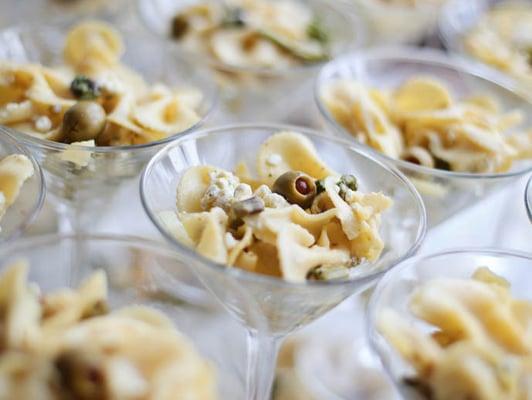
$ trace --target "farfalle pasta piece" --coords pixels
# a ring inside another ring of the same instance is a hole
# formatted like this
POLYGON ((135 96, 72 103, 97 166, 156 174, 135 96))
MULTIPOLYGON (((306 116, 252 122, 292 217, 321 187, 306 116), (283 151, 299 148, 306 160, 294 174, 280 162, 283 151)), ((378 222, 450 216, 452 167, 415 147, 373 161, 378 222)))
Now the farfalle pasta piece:
POLYGON ((379 235, 380 214, 391 206, 391 200, 381 193, 359 193, 357 179, 351 175, 337 175, 319 157, 311 141, 301 134, 294 132, 280 132, 271 136, 260 146, 257 159, 258 178, 252 177, 245 164, 236 165, 236 174, 208 165, 192 166, 184 172, 177 186, 177 215, 166 212, 159 214, 168 231, 185 245, 193 248, 201 255, 215 262, 297 282, 307 279, 323 279, 348 277, 348 270, 362 262, 377 260, 385 245, 379 235), (341 274, 326 274, 327 270, 341 271, 341 274))
POLYGON ((257 169, 259 176, 266 184, 271 185, 278 176, 288 171, 300 171, 305 173, 316 179, 321 179, 329 175, 333 174, 333 171, 321 161, 313 145, 310 140, 303 136, 294 132, 280 132, 273 135, 262 144, 257 157, 257 169))
POLYGON ((404 359, 414 367, 416 376, 405 378, 405 382, 412 384, 414 388, 423 388, 424 395, 437 400, 464 398, 473 398, 481 400, 502 399, 515 400, 529 398, 531 391, 530 381, 532 345, 530 332, 532 317, 532 302, 513 298, 507 281, 491 272, 487 267, 478 268, 471 279, 437 278, 427 281, 414 290, 410 302, 410 308, 413 314, 430 327, 426 329, 409 322, 395 311, 385 308, 378 316, 378 328, 404 359))
POLYGON ((124 51, 124 45, 119 33, 107 24, 96 21, 89 21, 79 25, 70 31, 66 38, 64 52, 64 56, 67 63, 80 69, 85 69, 92 70, 116 65, 119 61, 124 51))
POLYGON ((18 154, 12 154, 0 160, 0 193, 1 197, 0 206, 0 219, 2 218, 7 210, 18 198, 25 182, 34 175, 34 168, 29 158, 24 155, 18 154))

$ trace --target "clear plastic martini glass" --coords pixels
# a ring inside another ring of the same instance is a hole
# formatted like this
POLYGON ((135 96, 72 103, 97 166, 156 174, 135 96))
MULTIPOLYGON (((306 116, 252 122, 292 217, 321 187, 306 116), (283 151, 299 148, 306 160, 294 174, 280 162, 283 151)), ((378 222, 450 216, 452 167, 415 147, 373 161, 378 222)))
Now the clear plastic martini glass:
POLYGON ((511 286, 512 297, 531 300, 530 284, 532 277, 532 254, 512 251, 488 248, 474 248, 472 249, 454 249, 435 254, 415 257, 404 261, 384 276, 375 289, 369 304, 368 321, 368 334, 371 346, 378 355, 384 368, 404 399, 419 399, 419 395, 402 382, 405 375, 412 372, 411 368, 389 344, 376 328, 376 319, 381 311, 386 308, 390 308, 410 321, 414 321, 415 317, 410 312, 408 307, 410 295, 416 286, 432 279, 439 278, 470 278, 476 269, 481 266, 485 266, 508 281, 511 286))
MULTIPOLYGON (((43 168, 49 193, 56 201, 62 220, 61 230, 68 231, 89 230, 109 203, 112 196, 125 181, 136 178, 147 162, 158 150, 184 132, 180 132, 159 141, 141 145, 127 146, 98 147, 72 146, 35 137, 28 134, 0 126, 0 129, 11 132, 18 141, 29 148, 43 168), (66 149, 75 149, 76 159, 81 161, 74 163, 65 154, 66 149)), ((201 125, 216 103, 217 94, 216 85, 201 68, 177 57, 171 48, 156 38, 140 33, 127 31, 122 33, 126 49, 122 60, 124 64, 136 70, 150 83, 160 82, 172 87, 192 87, 201 90, 203 97, 199 110, 200 120, 185 131, 191 131, 201 125)), ((0 60, 40 63, 46 66, 60 65, 63 63, 62 52, 64 40, 70 26, 66 24, 52 27, 46 26, 29 26, 10 28, 0 32, 0 60)))
POLYGON ((422 242, 426 228, 426 219, 424 207, 419 195, 409 181, 397 170, 380 162, 364 151, 346 142, 324 136, 314 131, 303 128, 277 125, 251 125, 242 124, 194 132, 180 138, 160 151, 148 164, 141 179, 141 196, 144 208, 152 221, 164 236, 182 256, 208 288, 220 301, 230 313, 242 323, 248 332, 248 359, 246 399, 265 400, 269 398, 278 347, 283 337, 319 317, 353 294, 359 293, 371 285, 386 271, 403 259, 414 253, 422 242), (163 211, 175 210, 176 188, 181 176, 186 169, 195 165, 208 164, 231 170, 239 161, 246 161, 249 167, 254 165, 256 153, 261 143, 272 134, 281 130, 292 130, 302 133, 312 141, 318 150, 321 158, 332 168, 337 171, 357 174, 362 191, 382 191, 393 198, 394 206, 383 215, 381 231, 386 246, 380 258, 375 264, 358 266, 351 280, 331 282, 310 281, 298 284, 214 263, 177 241, 160 220, 159 213, 163 211))

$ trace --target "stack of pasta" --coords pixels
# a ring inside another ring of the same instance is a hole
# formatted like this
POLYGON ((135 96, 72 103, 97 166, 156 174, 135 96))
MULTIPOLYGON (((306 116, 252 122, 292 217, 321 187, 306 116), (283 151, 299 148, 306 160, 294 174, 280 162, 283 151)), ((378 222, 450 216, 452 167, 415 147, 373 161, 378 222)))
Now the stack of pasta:
POLYGON ((0 278, 0 399, 97 399, 126 400, 151 399, 172 400, 176 397, 207 400, 216 398, 214 373, 210 365, 199 356, 189 342, 174 329, 172 322, 156 310, 142 306, 132 306, 111 312, 107 311, 107 286, 104 272, 96 272, 76 290, 64 289, 48 294, 42 294, 36 286, 27 283, 27 266, 23 263, 17 263, 7 268, 0 278))
POLYGON ((525 117, 519 110, 504 112, 494 97, 482 95, 457 100, 443 83, 430 77, 419 76, 408 80, 394 90, 389 91, 366 87, 361 82, 345 79, 335 81, 323 88, 321 95, 324 104, 332 118, 359 141, 394 159, 401 159, 431 168, 463 172, 484 173, 508 171, 516 160, 532 157, 532 129, 519 127, 525 117))
POLYGON ((68 143, 89 141, 89 145, 113 146, 118 145, 136 145, 158 140, 182 132, 199 121, 198 111, 202 100, 202 93, 196 89, 174 89, 161 84, 149 85, 138 73, 119 62, 125 50, 120 34, 110 26, 101 22, 92 21, 78 24, 67 35, 63 53, 65 65, 52 68, 37 64, 15 62, 4 60, 0 61, 0 124, 40 138, 68 143))
POLYGON ((257 157, 258 178, 251 177, 246 165, 242 163, 235 167, 235 173, 207 165, 191 167, 183 175, 177 189, 177 218, 173 211, 163 213, 160 218, 181 242, 193 248, 200 254, 218 263, 241 268, 258 273, 281 277, 290 281, 300 282, 306 279, 348 279, 350 268, 358 265, 363 261, 376 261, 385 247, 379 232, 381 214, 393 204, 390 198, 381 193, 364 193, 359 190, 357 179, 352 175, 342 175, 332 170, 320 159, 312 142, 300 133, 281 131, 268 138, 260 147, 257 157))
POLYGON ((465 399, 503 399, 512 400, 529 399, 532 388, 532 302, 512 298, 508 282, 484 267, 477 270, 471 279, 459 279, 439 278, 428 281, 417 287, 411 298, 410 308, 414 315, 430 325, 414 325, 390 309, 385 309, 377 316, 379 329, 405 360, 413 366, 416 375, 405 377, 405 383, 413 387, 427 398, 438 400, 465 399))

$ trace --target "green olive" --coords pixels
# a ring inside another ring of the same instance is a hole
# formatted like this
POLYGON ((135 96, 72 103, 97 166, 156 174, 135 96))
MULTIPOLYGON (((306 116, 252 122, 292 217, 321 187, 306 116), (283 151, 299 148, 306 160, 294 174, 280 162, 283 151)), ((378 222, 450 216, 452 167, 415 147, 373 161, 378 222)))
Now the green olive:
POLYGON ((106 399, 106 393, 105 376, 102 367, 102 362, 96 354, 87 351, 73 350, 67 350, 59 355, 55 361, 55 367, 59 375, 61 388, 68 397, 81 400, 100 399, 106 399))
POLYGON ((64 142, 67 143, 77 142, 96 139, 99 134, 103 131, 106 123, 106 114, 104 109, 99 103, 91 101, 80 101, 66 111, 63 118, 63 122, 61 130, 61 135, 64 142))
POLYGON ((280 194, 291 204, 298 204, 303 208, 307 208, 311 206, 312 202, 316 195, 317 191, 315 181, 309 176, 301 172, 295 171, 289 171, 279 176, 274 183, 273 188, 273 192, 280 194))

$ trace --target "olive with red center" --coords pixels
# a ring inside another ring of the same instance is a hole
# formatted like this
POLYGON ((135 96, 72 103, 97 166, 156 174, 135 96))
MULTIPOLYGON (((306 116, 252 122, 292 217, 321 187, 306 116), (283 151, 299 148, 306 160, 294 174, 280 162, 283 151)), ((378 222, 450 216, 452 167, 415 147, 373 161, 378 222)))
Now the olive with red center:
POLYGON ((310 207, 316 195, 317 190, 316 189, 315 180, 302 172, 296 171, 288 171, 277 178, 273 185, 272 191, 281 195, 291 204, 296 204, 304 208, 310 207))

